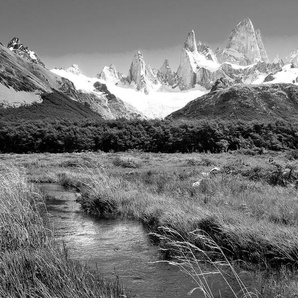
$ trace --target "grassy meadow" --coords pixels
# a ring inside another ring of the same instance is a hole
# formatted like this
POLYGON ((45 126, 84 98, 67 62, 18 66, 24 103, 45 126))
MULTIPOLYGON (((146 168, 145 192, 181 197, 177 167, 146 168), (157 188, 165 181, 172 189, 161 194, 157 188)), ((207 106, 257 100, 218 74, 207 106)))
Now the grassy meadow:
MULTIPOLYGON (((31 182, 51 182, 77 188, 82 194, 80 202, 84 211, 99 217, 110 218, 129 218, 142 222, 150 234, 153 241, 162 249, 164 258, 173 261, 189 273, 188 267, 190 263, 194 273, 199 266, 198 259, 216 264, 231 264, 228 271, 233 273, 236 279, 244 273, 254 276, 255 284, 254 295, 243 290, 239 295, 235 293, 235 297, 298 297, 298 280, 296 276, 298 253, 298 192, 296 183, 298 176, 298 155, 296 151, 278 152, 263 152, 237 151, 232 153, 210 154, 175 154, 131 152, 123 153, 98 153, 28 154, 24 155, 10 154, 0 155, 0 170, 3 176, 17 173, 23 182, 17 187, 25 187, 27 190, 15 191, 20 201, 25 196, 25 204, 29 205, 26 218, 18 224, 18 232, 9 231, 9 243, 2 245, 2 254, 14 258, 16 265, 23 266, 29 249, 35 253, 27 260, 31 265, 25 266, 30 272, 35 272, 35 263, 39 266, 41 259, 45 262, 57 262, 52 267, 61 266, 65 269, 56 270, 65 274, 59 278, 75 279, 73 288, 86 289, 87 285, 97 283, 93 280, 86 280, 84 273, 77 273, 75 266, 63 253, 56 250, 52 244, 52 239, 47 233, 46 223, 38 224, 34 222, 41 219, 35 206, 28 203, 38 194, 31 189, 31 182), (214 166, 220 168, 218 173, 207 175, 214 166), (16 239, 23 239, 21 244, 14 244, 16 233, 21 233, 16 239), (34 227, 26 226, 27 221, 33 221, 34 227), (194 188, 193 183, 201 179, 201 183, 194 188), (75 282, 84 282, 84 287, 78 286, 75 282), (27 229, 35 231, 31 237, 27 229), (23 232, 22 225, 27 228, 23 232), (79 277, 84 275, 83 281, 79 277), (31 214, 37 217, 32 219, 31 214)), ((36 278, 27 272, 26 279, 12 284, 28 287, 28 291, 40 287, 57 288, 56 284, 51 284, 51 278, 48 284, 35 284, 36 278)), ((13 198, 8 194, 2 195, 1 204, 5 204, 13 198)), ((6 227, 3 222, 11 215, 7 212, 3 215, 2 226, 6 227)), ((40 265, 38 275, 47 280, 45 273, 39 273, 44 265, 40 265)), ((74 296, 72 297, 94 297, 86 294, 74 296)), ((17 295, 12 291, 11 297, 27 297, 17 295)), ((7 177, 7 184, 14 179, 7 177)), ((16 201, 21 207, 23 202, 16 201)), ((9 204, 8 208, 15 208, 9 204)))

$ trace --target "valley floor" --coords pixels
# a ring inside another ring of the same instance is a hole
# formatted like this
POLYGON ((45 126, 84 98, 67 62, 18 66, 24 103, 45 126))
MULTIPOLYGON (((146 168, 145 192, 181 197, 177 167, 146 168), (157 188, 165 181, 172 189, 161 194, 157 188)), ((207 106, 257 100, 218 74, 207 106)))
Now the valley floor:
POLYGON ((184 261, 190 258, 201 259, 215 264, 219 261, 232 264, 231 268, 235 268, 255 276, 256 283, 254 291, 258 297, 294 297, 297 293, 297 278, 296 274, 298 254, 298 193, 296 181, 298 177, 298 161, 296 152, 268 152, 258 155, 246 155, 255 153, 247 151, 217 154, 153 154, 132 151, 127 153, 101 153, 30 154, 22 155, 12 154, 0 155, 0 170, 17 167, 23 171, 31 182, 53 182, 77 188, 82 194, 80 201, 83 210, 100 217, 111 218, 128 218, 137 220, 143 223, 151 233, 152 239, 165 251, 164 258, 176 260, 177 256, 184 256, 184 261), (215 171, 209 172, 216 167, 215 171))

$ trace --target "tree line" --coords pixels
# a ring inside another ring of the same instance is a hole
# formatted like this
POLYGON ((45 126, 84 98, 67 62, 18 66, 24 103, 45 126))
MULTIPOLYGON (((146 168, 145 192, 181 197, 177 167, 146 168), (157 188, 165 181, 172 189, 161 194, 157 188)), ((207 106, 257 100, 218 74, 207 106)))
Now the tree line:
POLYGON ((134 149, 149 152, 181 153, 196 152, 208 152, 215 153, 229 150, 262 148, 271 150, 298 149, 298 124, 280 121, 272 122, 256 122, 200 121, 181 122, 165 120, 131 120, 119 119, 110 121, 98 120, 82 120, 78 121, 62 120, 36 120, 32 121, 0 122, 0 152, 5 153, 13 152, 15 153, 48 152, 56 153, 60 152, 103 151, 124 151, 134 149))

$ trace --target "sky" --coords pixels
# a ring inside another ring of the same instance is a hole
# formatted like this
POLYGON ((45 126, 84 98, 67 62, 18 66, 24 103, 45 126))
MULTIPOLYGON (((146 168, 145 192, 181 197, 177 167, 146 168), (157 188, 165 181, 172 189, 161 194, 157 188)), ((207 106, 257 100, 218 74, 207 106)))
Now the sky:
POLYGON ((167 57, 173 70, 177 69, 180 59, 180 52, 188 32, 193 29, 196 34, 196 39, 206 43, 214 50, 219 46, 224 47, 231 30, 247 16, 251 19, 256 29, 260 29, 269 58, 273 59, 277 54, 283 57, 298 48, 298 0, 160 0, 0 0, 0 41, 5 45, 14 37, 19 37, 22 43, 37 53, 49 69, 56 67, 67 67, 73 64, 78 64, 80 68, 86 75, 93 76, 100 72, 105 65, 114 64, 119 71, 127 74, 134 54, 140 49, 143 53, 145 61, 155 68, 160 68, 167 57))

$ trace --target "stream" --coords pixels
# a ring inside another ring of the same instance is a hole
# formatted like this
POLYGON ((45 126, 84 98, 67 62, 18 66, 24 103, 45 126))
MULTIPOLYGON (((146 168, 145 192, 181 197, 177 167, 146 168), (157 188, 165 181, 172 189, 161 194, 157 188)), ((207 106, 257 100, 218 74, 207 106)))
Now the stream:
MULTIPOLYGON (((96 268, 107 278, 113 278, 117 275, 121 283, 128 289, 128 293, 133 297, 152 298, 165 298, 204 297, 203 293, 198 290, 188 296, 188 292, 196 286, 189 276, 183 273, 176 267, 162 261, 159 256, 158 248, 151 243, 142 225, 134 221, 122 220, 105 220, 96 218, 85 213, 80 209, 80 205, 76 201, 78 194, 57 184, 41 184, 38 186, 47 196, 46 205, 54 231, 55 238, 59 241, 63 241, 69 250, 70 258, 86 263, 91 267, 96 268)), ((234 297, 220 276, 214 274, 209 281, 209 285, 214 293, 214 297, 234 297)))

